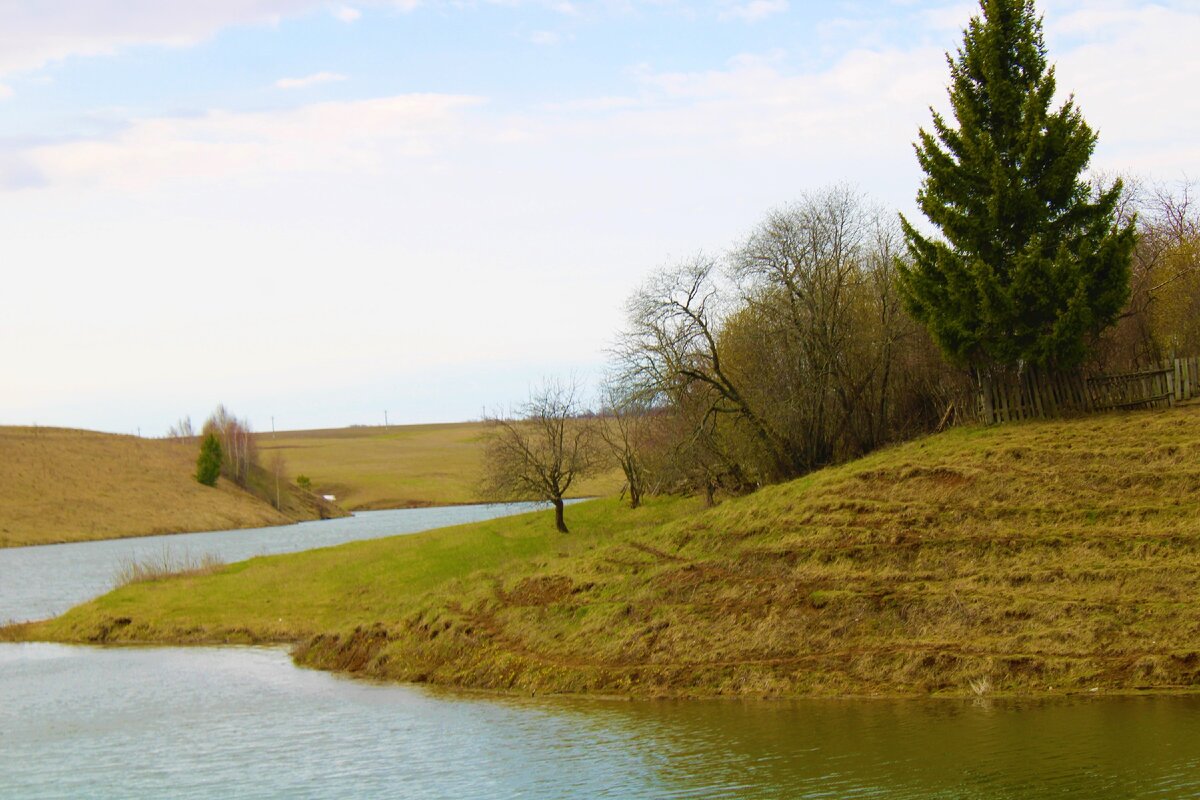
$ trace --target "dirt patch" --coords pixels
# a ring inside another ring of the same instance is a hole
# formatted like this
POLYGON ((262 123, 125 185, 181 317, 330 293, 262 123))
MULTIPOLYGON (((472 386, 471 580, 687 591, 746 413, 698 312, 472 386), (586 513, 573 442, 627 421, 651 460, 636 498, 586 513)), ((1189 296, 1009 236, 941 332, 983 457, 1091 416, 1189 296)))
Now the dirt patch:
POLYGON ((378 625, 368 628, 359 627, 349 634, 321 634, 300 645, 293 654, 297 662, 321 664, 322 668, 353 673, 364 671, 367 667, 380 653, 390 640, 387 630, 378 625))
POLYGON ((573 594, 574 583, 566 576, 539 576, 522 579, 513 590, 506 592, 500 588, 497 593, 500 600, 508 605, 534 607, 545 606, 560 602, 573 594))

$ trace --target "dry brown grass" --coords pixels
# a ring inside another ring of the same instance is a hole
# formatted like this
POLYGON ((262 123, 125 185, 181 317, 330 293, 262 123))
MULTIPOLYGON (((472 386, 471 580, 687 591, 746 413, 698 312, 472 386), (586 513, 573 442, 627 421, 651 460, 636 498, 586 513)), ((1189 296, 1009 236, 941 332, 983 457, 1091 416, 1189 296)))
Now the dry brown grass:
MULTIPOLYGON (((585 557, 553 558, 496 576, 492 590, 433 598, 426 610, 389 629, 361 670, 369 674, 449 684, 518 690, 656 694, 834 695, 1190 689, 1200 682, 1200 410, 1195 408, 965 430, 904 445, 672 524, 619 538, 585 557), (557 590, 538 604, 517 601, 542 584, 557 590)), ((306 663, 326 664, 347 646, 360 647, 364 629, 311 640, 299 654, 306 663)))
POLYGON ((196 449, 194 444, 56 428, 0 427, 0 546, 15 546, 205 530, 250 527, 289 523, 293 520, 222 480, 216 488, 203 487, 194 480, 196 449))
POLYGON ((165 545, 159 553, 140 559, 125 559, 119 565, 114 577, 113 583, 115 588, 137 583, 156 581, 174 577, 197 576, 212 574, 225 565, 224 560, 212 553, 193 555, 187 552, 178 554, 165 545))
POLYGON ((751 695, 988 694, 1195 689, 1200 680, 1200 409, 1195 407, 960 430, 906 444, 700 513, 685 505, 652 506, 639 516, 610 500, 575 507, 571 536, 547 535, 542 520, 515 519, 254 562, 239 572, 126 588, 51 623, 7 634, 68 640, 299 641, 298 661, 382 678, 501 690, 652 695, 751 695), (111 621, 116 616, 133 622, 117 632, 111 621))

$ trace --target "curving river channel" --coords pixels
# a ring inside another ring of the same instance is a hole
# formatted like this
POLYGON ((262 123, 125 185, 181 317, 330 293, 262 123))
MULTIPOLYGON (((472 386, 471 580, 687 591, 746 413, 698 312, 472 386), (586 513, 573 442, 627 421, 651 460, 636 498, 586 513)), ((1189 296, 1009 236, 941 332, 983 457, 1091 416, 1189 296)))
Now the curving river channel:
MULTIPOLYGON (((928 701, 637 702, 495 698, 362 682, 295 668, 282 648, 99 648, 32 644, 0 646, 0 798, 148 797, 226 798, 1059 798, 1200 797, 1200 697, 1075 698, 1027 702, 928 701)), ((160 541, 125 541, 0 550, 0 618, 20 619, 57 612, 106 588, 117 562, 160 541)), ((381 512, 284 528, 167 537, 172 548, 221 553, 227 560, 415 530, 515 511, 500 507, 381 512)))

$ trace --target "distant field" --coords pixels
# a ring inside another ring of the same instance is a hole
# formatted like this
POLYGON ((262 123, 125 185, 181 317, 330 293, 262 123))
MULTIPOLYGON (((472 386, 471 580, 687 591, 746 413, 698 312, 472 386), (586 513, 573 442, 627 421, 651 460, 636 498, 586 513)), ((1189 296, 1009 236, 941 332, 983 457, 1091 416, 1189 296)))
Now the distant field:
MULTIPOLYGON (((263 463, 268 463, 273 452, 280 452, 286 461, 288 477, 293 480, 300 474, 308 477, 317 493, 335 495, 339 506, 351 510, 471 503, 480 501, 477 485, 481 474, 484 422, 347 428, 258 434, 258 441, 263 463)), ((581 483, 571 495, 582 496, 617 492, 622 484, 616 472, 581 483)))
POLYGON ((202 486, 194 480, 196 444, 56 428, 0 427, 0 546, 14 546, 169 533, 285 524, 295 520, 222 480, 215 489, 202 486))

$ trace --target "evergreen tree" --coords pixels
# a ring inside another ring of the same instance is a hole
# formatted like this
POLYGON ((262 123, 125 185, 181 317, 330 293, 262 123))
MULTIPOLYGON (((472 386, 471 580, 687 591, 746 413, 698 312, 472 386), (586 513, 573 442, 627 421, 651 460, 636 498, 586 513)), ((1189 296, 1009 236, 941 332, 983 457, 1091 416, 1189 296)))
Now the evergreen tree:
POLYGON ((196 480, 202 484, 209 486, 215 486, 221 470, 223 455, 220 441, 215 433, 211 432, 204 436, 201 443, 197 464, 196 480))
POLYGON ((1082 177, 1098 139, 1070 98, 1057 110, 1050 109, 1056 87, 1054 67, 1048 67, 1041 22, 1031 0, 980 0, 982 15, 971 18, 956 58, 947 54, 951 74, 950 99, 957 127, 934 111, 932 134, 922 129, 915 147, 925 178, 917 199, 921 211, 941 232, 943 238, 928 238, 901 217, 912 263, 899 265, 900 287, 910 313, 926 325, 947 356, 955 363, 985 369, 1026 364, 1072 368, 1085 357, 1087 337, 1112 324, 1128 298, 1130 256, 1136 239, 1132 223, 1119 228, 1116 213, 1121 184, 1094 193, 1082 177))

